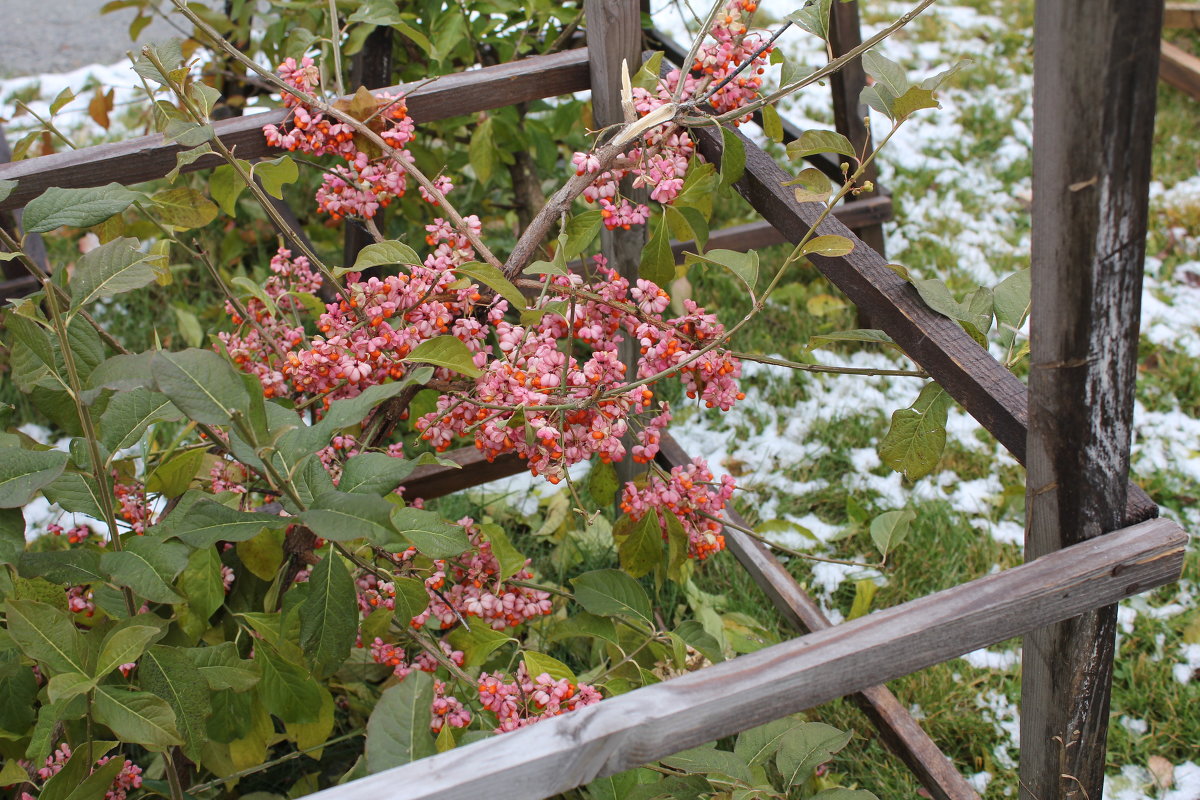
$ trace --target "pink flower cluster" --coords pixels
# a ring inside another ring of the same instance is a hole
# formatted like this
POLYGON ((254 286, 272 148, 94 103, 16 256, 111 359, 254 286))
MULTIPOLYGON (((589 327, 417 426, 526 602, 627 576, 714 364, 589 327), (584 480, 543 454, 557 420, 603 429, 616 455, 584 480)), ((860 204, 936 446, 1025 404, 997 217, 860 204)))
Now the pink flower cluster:
MULTIPOLYGON (((379 210, 405 194, 407 187, 406 174, 396 158, 388 156, 373 158, 358 147, 353 126, 327 118, 323 113, 308 107, 286 93, 283 102, 292 109, 290 124, 264 126, 265 141, 273 146, 318 156, 335 155, 345 158, 346 164, 337 166, 325 174, 316 196, 319 211, 326 213, 335 221, 347 216, 374 217, 379 210)), ((358 96, 351 102, 339 101, 338 107, 355 114, 396 151, 398 157, 412 162, 413 155, 404 148, 414 139, 415 125, 409 117, 403 95, 381 92, 373 94, 374 104, 372 108, 357 108, 358 96)), ((290 57, 280 65, 278 72, 285 82, 310 94, 319 87, 319 73, 312 59, 305 57, 298 63, 290 57)), ((442 177, 436 185, 443 195, 454 187, 449 180, 442 177)), ((436 200, 422 186, 421 197, 436 205, 436 200)))
MULTIPOLYGON (((755 51, 765 42, 759 34, 748 32, 747 23, 758 4, 752 0, 730 0, 711 31, 714 41, 702 45, 688 75, 681 76, 680 69, 673 70, 658 82, 654 92, 636 86, 632 91, 635 110, 643 116, 669 102, 681 79, 684 83, 681 99, 686 100, 706 93, 710 87, 717 86, 746 61, 753 59, 746 69, 715 92, 708 102, 719 112, 733 111, 756 99, 760 88, 769 49, 754 57, 755 51)), ((689 134, 669 122, 649 131, 643 144, 626 152, 613 167, 601 173, 599 161, 593 154, 577 152, 572 159, 577 175, 596 174, 594 181, 584 192, 585 200, 599 204, 604 225, 610 230, 646 223, 650 215, 649 209, 620 195, 619 182, 627 176, 633 176, 633 186, 650 188, 650 198, 664 205, 671 205, 681 192, 690 159, 696 155, 695 145, 689 134)))
MULTIPOLYGON (((106 792, 104 800, 125 800, 128 791, 142 787, 142 769, 127 758, 123 766, 106 792)), ((44 765, 31 774, 32 779, 43 783, 59 772, 71 757, 71 747, 64 741, 46 761, 44 765)), ((95 767, 102 767, 114 757, 106 755, 97 761, 95 767)), ((37 796, 23 791, 19 800, 37 800, 37 796)), ((27 762, 20 762, 27 770, 31 770, 31 765, 27 762)))
MULTIPOLYGON (((623 491, 620 507, 635 520, 641 520, 652 508, 663 509, 679 518, 689 539, 689 557, 702 560, 713 553, 724 549, 725 543, 721 524, 710 517, 719 517, 735 488, 735 481, 729 474, 722 477, 717 491, 713 491, 708 484, 713 483, 713 476, 705 460, 696 458, 690 464, 673 467, 668 480, 652 474, 645 488, 640 489, 632 482, 627 483, 623 491)), ((665 515, 659 514, 664 539, 667 535, 667 523, 665 515)))
POLYGON ((483 707, 495 715, 498 722, 495 732, 500 733, 515 730, 554 716, 600 702, 602 697, 599 691, 587 684, 574 684, 564 678, 556 680, 545 672, 531 679, 523 661, 518 668, 515 681, 507 682, 503 673, 482 673, 477 682, 478 697, 483 707))

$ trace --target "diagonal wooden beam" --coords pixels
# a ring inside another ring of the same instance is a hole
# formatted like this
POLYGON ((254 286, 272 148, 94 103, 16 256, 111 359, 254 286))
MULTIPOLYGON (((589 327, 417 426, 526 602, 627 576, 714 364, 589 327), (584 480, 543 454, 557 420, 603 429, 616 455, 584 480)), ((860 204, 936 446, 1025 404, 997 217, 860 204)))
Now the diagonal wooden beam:
MULTIPOLYGON (((851 697, 868 717, 886 744, 910 769, 935 800, 979 800, 979 796, 909 712, 885 686, 866 687, 851 697)), ((783 618, 795 629, 802 632, 814 632, 830 628, 832 624, 821 609, 765 544, 736 528, 727 526, 724 535, 729 549, 771 601, 783 618)), ((691 458, 669 434, 664 434, 657 461, 667 469, 690 462, 691 458)), ((734 525, 748 526, 736 511, 727 509, 726 516, 734 525)))
MULTIPOLYGON (((1028 393, 1025 384, 988 353, 958 323, 931 310, 907 281, 889 267, 884 258, 864 244, 851 230, 831 215, 816 228, 819 235, 841 235, 855 244, 853 251, 842 257, 808 256, 814 265, 884 330, 1021 463, 1025 462, 1028 393)), ((734 187, 791 242, 799 242, 816 223, 824 207, 820 203, 798 203, 792 191, 781 184, 790 178, 767 154, 739 132, 746 154, 746 170, 734 187)), ((1130 483, 1124 523, 1131 524, 1157 516, 1157 506, 1140 487, 1130 483)), ((693 131, 704 157, 719 164, 722 145, 720 133, 713 128, 700 128, 693 131)))
POLYGON ((1188 536, 1171 520, 1152 520, 1048 555, 1024 565, 659 683, 608 699, 601 703, 310 795, 315 800, 368 800, 395 795, 399 786, 406 800, 472 800, 483 793, 512 800, 541 799, 667 756, 675 752, 739 732, 1000 641, 1028 630, 1178 579, 1188 536))
MULTIPOLYGON (((505 64, 446 75, 431 81, 390 87, 387 91, 405 91, 411 117, 421 123, 589 89, 587 50, 582 48, 543 56, 535 56, 505 64)), ((176 166, 176 155, 187 149, 156 134, 142 137, 0 165, 0 179, 20 181, 18 186, 0 205, 0 210, 19 208, 51 186, 70 188, 98 186, 114 181, 131 184, 163 177, 176 166)), ((280 151, 267 145, 260 129, 267 123, 281 123, 287 114, 280 109, 217 122, 213 126, 222 141, 244 159, 278 155, 280 151)), ((183 172, 216 166, 221 159, 207 156, 183 168, 183 172)))

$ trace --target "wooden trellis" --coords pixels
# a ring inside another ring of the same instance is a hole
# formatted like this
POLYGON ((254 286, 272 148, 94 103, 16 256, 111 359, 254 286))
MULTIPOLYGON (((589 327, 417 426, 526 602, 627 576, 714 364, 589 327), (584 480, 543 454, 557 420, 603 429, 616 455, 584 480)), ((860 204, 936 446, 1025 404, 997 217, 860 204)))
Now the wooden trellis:
MULTIPOLYGON (((1030 449, 1028 564, 833 627, 766 546, 731 527, 725 530, 730 549, 790 623, 810 634, 540 723, 318 793, 314 798, 475 798, 481 791, 503 798, 542 798, 857 691, 883 734, 936 798, 971 798, 974 792, 881 683, 1017 635, 1027 634, 1022 725, 1022 798, 1099 798, 1112 659, 1110 607, 1119 600, 1179 578, 1187 537, 1175 523, 1157 518, 1157 505, 1128 478, 1129 439, 1162 1, 1154 0, 1040 0, 1037 7, 1032 366, 1029 390, 955 322, 929 309, 878 252, 849 229, 878 225, 886 197, 849 204, 819 225, 817 233, 844 236, 856 244, 848 256, 810 259, 1023 464, 1030 449)), ((585 48, 444 77, 409 93, 409 112, 418 123, 590 88, 589 70, 602 56, 585 48)), ((49 186, 80 187, 163 178, 174 166, 179 146, 153 136, 0 166, 0 178, 19 181, 0 212, 18 209, 49 186)), ((767 155, 743 137, 747 170, 735 187, 785 241, 797 242, 815 225, 821 206, 798 203, 782 182, 789 178, 767 155)), ((410 496, 435 497, 523 470, 516 457, 485 462, 472 447, 447 454, 463 468, 420 467, 406 484, 410 496)), ((244 158, 270 155, 259 129, 279 112, 218 122, 215 131, 244 158)), ((719 161, 722 136, 708 127, 694 132, 705 157, 719 161)), ((688 460, 680 448, 667 439, 658 458, 667 467, 688 460)), ((858 89, 844 85, 834 89, 854 98, 858 89)), ((184 170, 215 165, 204 158, 184 170)))

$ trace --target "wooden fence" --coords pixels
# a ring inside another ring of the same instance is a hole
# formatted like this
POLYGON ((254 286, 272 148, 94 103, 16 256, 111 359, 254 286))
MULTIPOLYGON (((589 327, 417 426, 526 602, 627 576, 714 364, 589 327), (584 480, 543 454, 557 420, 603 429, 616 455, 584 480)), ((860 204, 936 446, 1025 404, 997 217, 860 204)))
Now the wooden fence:
MULTIPOLYGON (((1162 0, 1040 0, 1037 10, 1035 170, 1031 389, 1024 385, 953 321, 929 309, 878 252, 891 205, 885 193, 847 204, 819 225, 817 233, 845 236, 856 244, 851 254, 810 259, 1022 463, 1030 453, 1027 564, 834 627, 765 545, 731 526, 725 532, 729 548, 791 626, 809 635, 614 698, 588 708, 317 793, 319 800, 387 797, 472 798, 482 791, 507 799, 544 797, 852 693, 891 746, 937 800, 970 800, 977 795, 882 682, 1024 633, 1046 669, 1025 669, 1020 796, 1031 799, 1100 797, 1112 660, 1110 608, 1120 599, 1178 579, 1187 537, 1175 523, 1157 518, 1157 506, 1127 475, 1154 98, 1163 8, 1162 0), (1054 738, 1077 742, 1068 760, 1055 749, 1054 738), (1083 91, 1100 76, 1111 92, 1083 91)), ((612 94, 613 87, 591 87, 591 76, 608 72, 601 52, 582 48, 444 77, 410 91, 408 107, 418 123, 586 89, 612 94)), ((0 178, 20 182, 0 211, 15 211, 49 186, 81 187, 161 178, 174 167, 179 146, 153 136, 0 166, 0 178)), ((822 207, 798 202, 782 182, 790 177, 745 137, 746 171, 735 187, 766 221, 714 234, 709 244, 735 249, 801 239, 814 225, 822 207)), ((410 495, 432 498, 524 470, 516 457, 486 462, 473 447, 446 454, 462 468, 422 467, 405 484, 410 495)), ((217 122, 217 133, 243 157, 272 156, 258 130, 278 113, 217 122)), ((839 130, 852 138, 862 71, 833 83, 839 130)), ((837 3, 840 53, 857 41, 857 18, 837 3)), ((694 132, 706 159, 720 159, 722 135, 707 127, 694 132)), ((667 468, 690 459, 668 436, 658 458, 667 468)), ((637 14, 637 0, 613 2, 637 14)), ((833 160, 818 155, 813 162, 828 169, 833 160)), ((185 169, 211 167, 204 159, 185 169)))

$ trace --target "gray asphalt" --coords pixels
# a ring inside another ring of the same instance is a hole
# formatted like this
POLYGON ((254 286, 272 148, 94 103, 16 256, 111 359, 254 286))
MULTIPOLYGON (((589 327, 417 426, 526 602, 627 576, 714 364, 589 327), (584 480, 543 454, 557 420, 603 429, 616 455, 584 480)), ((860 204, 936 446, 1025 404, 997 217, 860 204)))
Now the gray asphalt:
POLYGON ((95 63, 110 64, 121 61, 128 50, 135 49, 146 43, 180 34, 159 17, 141 32, 136 43, 130 40, 128 29, 136 14, 135 9, 124 9, 103 15, 99 13, 106 0, 0 0, 0 79, 32 74, 65 72, 95 63))

